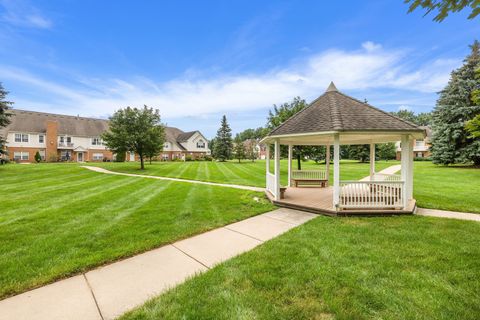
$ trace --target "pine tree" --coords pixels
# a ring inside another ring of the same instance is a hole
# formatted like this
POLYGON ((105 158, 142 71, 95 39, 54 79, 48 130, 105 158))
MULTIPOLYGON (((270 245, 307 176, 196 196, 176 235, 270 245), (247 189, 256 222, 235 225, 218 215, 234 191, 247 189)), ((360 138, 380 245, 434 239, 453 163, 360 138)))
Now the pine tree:
POLYGON ((36 152, 34 157, 36 162, 38 163, 41 162, 42 159, 40 154, 38 150, 37 152, 36 152))
POLYGON ((232 152, 232 147, 233 147, 231 130, 228 124, 227 119, 224 114, 221 121, 221 126, 218 130, 215 139, 214 154, 217 159, 223 162, 231 158, 232 152))
POLYGON ((465 163, 472 162, 476 165, 480 165, 480 140, 472 137, 465 129, 465 124, 480 113, 480 106, 476 106, 472 100, 472 93, 480 87, 480 79, 474 74, 480 67, 480 43, 476 41, 470 46, 471 52, 466 58, 462 67, 452 72, 451 77, 446 87, 440 92, 440 96, 434 109, 433 118, 432 159, 434 163, 446 165, 456 163, 465 163))
MULTIPOLYGON (((10 114, 8 110, 13 103, 9 101, 5 100, 8 93, 3 87, 1 83, 0 84, 0 128, 5 127, 10 123, 11 112, 10 114)), ((0 155, 2 155, 6 153, 5 148, 6 141, 3 136, 2 138, 0 135, 0 155)))

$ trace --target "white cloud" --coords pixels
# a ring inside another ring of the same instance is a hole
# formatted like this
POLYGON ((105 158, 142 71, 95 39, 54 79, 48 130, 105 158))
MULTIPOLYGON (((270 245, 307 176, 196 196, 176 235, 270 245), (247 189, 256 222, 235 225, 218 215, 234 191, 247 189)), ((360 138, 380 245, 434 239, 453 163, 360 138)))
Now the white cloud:
POLYGON ((304 57, 301 61, 284 68, 274 68, 269 72, 261 74, 224 75, 214 78, 191 78, 184 76, 161 83, 142 77, 133 77, 129 80, 119 79, 101 79, 95 78, 79 81, 77 87, 70 87, 46 80, 27 72, 0 66, 0 77, 14 81, 43 91, 42 100, 34 101, 30 96, 28 101, 17 95, 17 107, 40 107, 48 103, 51 111, 90 115, 106 115, 123 106, 141 106, 145 104, 160 109, 163 116, 169 118, 192 116, 199 116, 221 112, 246 111, 269 107, 274 103, 282 103, 297 95, 311 100, 321 94, 332 79, 340 90, 395 89, 409 90, 416 93, 431 93, 439 90, 445 85, 451 70, 460 63, 456 60, 440 60, 428 61, 422 66, 418 67, 418 63, 408 60, 408 54, 403 50, 387 50, 371 42, 367 42, 362 45, 362 49, 351 51, 332 49, 304 57), (46 92, 49 101, 44 101, 46 92))
POLYGON ((412 108, 410 106, 406 105, 401 105, 398 107, 398 111, 412 111, 412 108))
POLYGON ((14 1, 10 0, 0 0, 0 6, 4 8, 4 13, 0 16, 0 20, 14 26, 21 27, 48 29, 52 27, 53 25, 52 21, 41 14, 39 10, 31 5, 24 1, 18 0, 14 1))

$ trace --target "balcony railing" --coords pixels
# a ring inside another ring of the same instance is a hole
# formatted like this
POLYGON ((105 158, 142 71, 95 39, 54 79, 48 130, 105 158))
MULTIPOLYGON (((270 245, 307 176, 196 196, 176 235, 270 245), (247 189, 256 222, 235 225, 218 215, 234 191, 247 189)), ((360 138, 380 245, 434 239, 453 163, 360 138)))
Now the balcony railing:
POLYGON ((58 145, 58 147, 68 148, 72 148, 74 147, 74 143, 68 142, 59 142, 58 145))

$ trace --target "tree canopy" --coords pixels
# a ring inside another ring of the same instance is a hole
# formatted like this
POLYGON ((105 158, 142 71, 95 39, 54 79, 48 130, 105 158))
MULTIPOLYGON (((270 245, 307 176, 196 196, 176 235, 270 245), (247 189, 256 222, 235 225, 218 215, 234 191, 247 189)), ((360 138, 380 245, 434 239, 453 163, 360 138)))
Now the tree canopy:
POLYGON ((432 120, 433 120, 431 112, 424 113, 420 113, 416 114, 415 112, 409 110, 405 110, 403 109, 396 112, 391 112, 391 114, 401 118, 417 125, 422 126, 427 126, 432 124, 432 120))
POLYGON ((116 153, 124 153, 128 151, 134 152, 139 155, 141 164, 140 164, 142 171, 144 168, 144 161, 146 157, 153 157, 157 155, 162 151, 165 140, 164 126, 161 123, 159 110, 155 110, 144 105, 143 109, 132 108, 130 107, 116 111, 112 117, 110 117, 109 130, 102 135, 102 138, 109 149, 116 153))
MULTIPOLYGON (((1 82, 0 85, 0 128, 5 127, 10 123, 10 118, 12 114, 8 111, 11 109, 11 105, 13 105, 13 102, 9 101, 6 100, 6 96, 8 95, 8 91, 6 91, 3 87, 1 82)), ((0 135, 0 155, 4 154, 6 153, 5 148, 6 141, 3 136, 2 138, 0 135)))
POLYGON ((451 73, 450 79, 447 85, 441 92, 433 113, 433 125, 432 158, 433 162, 446 165, 456 163, 465 163, 472 162, 476 165, 480 165, 480 140, 472 136, 465 128, 467 123, 471 120, 480 115, 480 107, 475 100, 475 92, 480 89, 480 79, 476 74, 480 66, 480 43, 476 40, 471 46, 471 53, 465 58, 464 63, 461 67, 451 73))
POLYGON ((437 22, 441 22, 447 17, 449 13, 459 12, 468 7, 471 11, 467 19, 474 19, 480 12, 480 1, 476 0, 405 0, 405 3, 411 4, 409 5, 408 14, 414 11, 419 7, 426 10, 424 16, 425 16, 432 12, 437 12, 433 20, 437 22))

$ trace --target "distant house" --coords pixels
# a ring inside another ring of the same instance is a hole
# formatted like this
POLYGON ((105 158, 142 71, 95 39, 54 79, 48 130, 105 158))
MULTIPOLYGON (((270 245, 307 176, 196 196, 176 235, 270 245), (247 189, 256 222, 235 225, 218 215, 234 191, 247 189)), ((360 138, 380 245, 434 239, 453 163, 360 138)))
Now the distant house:
MULTIPOLYGON (((103 143, 101 136, 108 128, 108 120, 30 111, 14 109, 12 112, 11 123, 0 131, 0 135, 6 138, 8 155, 10 160, 20 162, 34 162, 34 156, 38 151, 43 160, 51 162, 58 161, 75 161, 79 162, 113 160, 115 156, 103 143)), ((166 141, 163 153, 158 157, 164 160, 183 159, 188 155, 195 158, 210 154, 207 139, 198 131, 184 132, 176 128, 166 127, 166 141)), ((138 160, 138 156, 133 153, 127 153, 126 161, 138 160)))
MULTIPOLYGON (((420 128, 425 130, 426 134, 426 135, 425 139, 421 140, 414 140, 414 145, 413 152, 414 158, 428 158, 432 155, 430 150, 431 146, 432 131, 430 127, 428 126, 420 126, 420 128)), ((396 159, 399 160, 401 159, 401 152, 400 141, 399 141, 397 142, 396 143, 396 159)))

